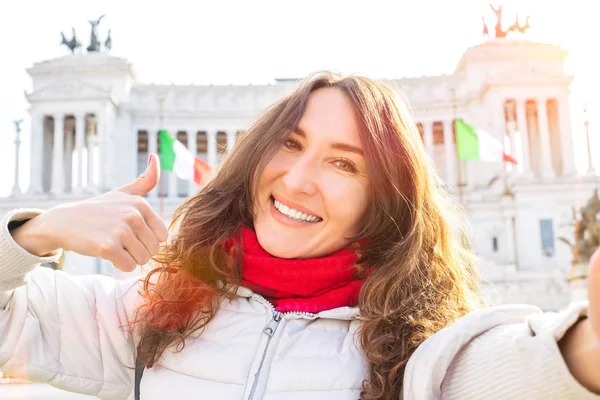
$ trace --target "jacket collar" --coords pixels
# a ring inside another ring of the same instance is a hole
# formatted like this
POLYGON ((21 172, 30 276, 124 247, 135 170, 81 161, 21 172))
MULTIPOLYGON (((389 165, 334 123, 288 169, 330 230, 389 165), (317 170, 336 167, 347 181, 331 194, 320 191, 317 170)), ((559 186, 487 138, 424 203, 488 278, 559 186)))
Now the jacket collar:
MULTIPOLYGON (((290 313, 286 315, 308 318, 314 317, 317 318, 343 320, 356 320, 360 319, 359 307, 340 307, 334 309, 323 311, 315 314, 301 313, 290 313)), ((236 293, 237 297, 248 298, 253 298, 258 297, 263 298, 259 294, 246 287, 239 286, 236 293)))

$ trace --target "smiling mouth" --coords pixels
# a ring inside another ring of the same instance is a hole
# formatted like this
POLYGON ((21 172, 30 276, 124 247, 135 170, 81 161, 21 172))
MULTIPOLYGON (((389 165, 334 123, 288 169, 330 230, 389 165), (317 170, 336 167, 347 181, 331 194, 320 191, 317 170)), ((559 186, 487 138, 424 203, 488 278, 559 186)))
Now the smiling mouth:
POLYGON ((304 213, 294 209, 282 203, 271 196, 271 200, 276 210, 281 214, 287 217, 292 220, 300 222, 313 223, 321 222, 323 219, 317 216, 304 213))

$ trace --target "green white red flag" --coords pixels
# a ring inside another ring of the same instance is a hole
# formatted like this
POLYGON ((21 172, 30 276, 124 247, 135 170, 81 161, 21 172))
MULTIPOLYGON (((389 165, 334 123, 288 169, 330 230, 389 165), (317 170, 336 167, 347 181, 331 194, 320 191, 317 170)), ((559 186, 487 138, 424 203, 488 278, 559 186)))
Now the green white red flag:
POLYGON ((161 170, 166 171, 174 172, 176 176, 181 179, 194 181, 199 186, 203 186, 209 181, 211 174, 211 168, 207 163, 190 152, 182 143, 172 136, 165 130, 160 130, 160 158, 161 170))
POLYGON ((460 119, 455 119, 456 144, 458 157, 459 160, 476 160, 488 162, 508 162, 513 164, 517 164, 516 159, 505 152, 503 144, 488 133, 469 124, 460 119))

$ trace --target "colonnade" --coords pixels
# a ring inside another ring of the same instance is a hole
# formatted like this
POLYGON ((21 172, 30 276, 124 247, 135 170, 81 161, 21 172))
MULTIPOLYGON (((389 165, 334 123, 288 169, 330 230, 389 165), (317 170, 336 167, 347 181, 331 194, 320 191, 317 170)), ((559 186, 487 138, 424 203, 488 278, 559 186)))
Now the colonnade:
MULTIPOLYGON (((525 178, 537 178, 546 179, 562 176, 570 176, 576 173, 567 97, 523 97, 503 98, 494 104, 492 109, 485 109, 487 115, 479 120, 489 120, 481 126, 467 118, 465 122, 471 122, 479 128, 486 130, 500 141, 508 138, 505 151, 518 160, 517 173, 525 178)), ((456 153, 456 141, 454 136, 453 119, 433 118, 419 121, 419 126, 427 153, 436 164, 444 181, 450 186, 455 186, 459 183, 457 176, 458 163, 456 153)), ((465 183, 463 176, 461 183, 465 183)))
POLYGON ((104 138, 103 121, 97 118, 95 112, 39 114, 34 112, 32 116, 31 147, 31 181, 28 193, 37 194, 48 192, 57 195, 69 192, 74 193, 92 192, 102 185, 102 174, 97 170, 104 152, 100 142, 104 138))

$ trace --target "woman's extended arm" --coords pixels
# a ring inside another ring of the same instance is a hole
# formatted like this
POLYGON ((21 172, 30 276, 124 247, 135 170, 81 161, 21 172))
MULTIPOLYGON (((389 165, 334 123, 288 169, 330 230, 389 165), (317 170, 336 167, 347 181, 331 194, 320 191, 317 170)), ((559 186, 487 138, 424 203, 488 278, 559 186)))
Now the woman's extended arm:
POLYGON ((129 395, 133 379, 134 343, 130 327, 131 316, 139 304, 138 280, 120 281, 104 276, 73 276, 46 268, 36 268, 40 263, 56 260, 63 248, 84 255, 106 258, 122 270, 130 271, 138 264, 144 264, 158 251, 160 242, 167 239, 167 227, 142 196, 153 188, 158 180, 158 165, 156 157, 151 157, 146 173, 124 187, 84 201, 61 205, 44 212, 37 210, 16 210, 6 215, 0 225, 0 369, 11 374, 38 381, 46 381, 63 389, 94 395, 104 399, 125 399, 129 395))
POLYGON ((35 268, 42 262, 55 261, 58 256, 42 258, 28 252, 14 241, 8 229, 8 222, 35 216, 34 210, 17 210, 5 216, 0 227, 0 369, 8 374, 30 380, 47 382, 62 389, 98 396, 103 399, 126 399, 130 392, 133 375, 133 338, 128 328, 130 316, 139 300, 136 283, 137 279, 126 281, 117 281, 113 278, 104 276, 90 276, 74 277, 60 271, 54 271, 49 268, 35 268))
POLYGON ((517 400, 546 399, 599 400, 600 366, 598 339, 598 308, 600 297, 600 253, 597 251, 590 269, 590 302, 576 303, 559 313, 544 313, 536 307, 523 305, 508 305, 485 308, 471 313, 427 340, 415 351, 407 366, 404 379, 404 396, 405 400, 418 399, 477 400, 508 399, 517 400))
POLYGON ((590 262, 588 282, 589 305, 588 318, 583 319, 570 329, 559 344, 566 363, 574 377, 583 385, 593 392, 600 394, 600 284, 600 249, 595 252, 590 262))

